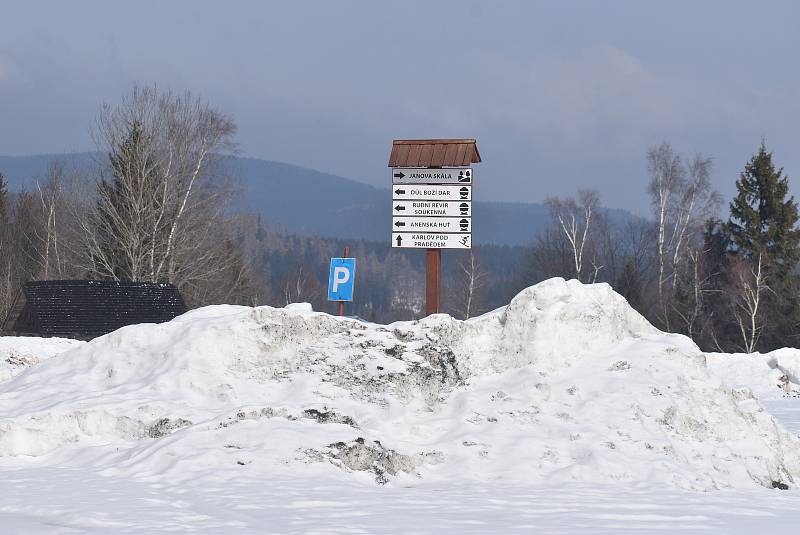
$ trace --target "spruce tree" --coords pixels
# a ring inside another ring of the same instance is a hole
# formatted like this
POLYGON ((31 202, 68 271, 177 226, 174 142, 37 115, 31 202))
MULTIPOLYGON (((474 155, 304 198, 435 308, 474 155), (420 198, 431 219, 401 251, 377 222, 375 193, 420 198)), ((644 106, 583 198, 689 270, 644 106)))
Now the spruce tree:
POLYGON ((94 276, 129 281, 142 280, 141 268, 135 269, 133 262, 141 262, 152 244, 152 229, 146 226, 153 222, 143 220, 142 216, 158 196, 155 192, 158 182, 156 171, 146 160, 146 142, 141 125, 134 121, 129 127, 125 139, 108 153, 111 180, 103 179, 98 183, 99 196, 98 219, 95 223, 95 233, 104 262, 95 262, 99 266, 94 276))
POLYGON ((731 212, 729 227, 734 253, 754 260, 760 255, 769 275, 774 278, 783 278, 794 271, 800 258, 800 231, 795 228, 798 218, 798 209, 793 197, 787 197, 789 188, 788 177, 783 174, 783 168, 776 170, 772 160, 772 153, 767 151, 764 141, 757 152, 748 163, 736 183, 737 194, 730 206, 731 212))
POLYGON ((738 193, 730 205, 731 215, 727 226, 731 241, 730 254, 756 263, 760 256, 766 276, 766 283, 770 290, 765 296, 764 314, 763 319, 765 326, 759 345, 760 350, 769 350, 797 343, 795 332, 800 316, 800 304, 797 295, 799 285, 796 270, 800 256, 800 231, 796 227, 798 220, 798 209, 793 197, 788 195, 789 187, 788 178, 783 172, 783 168, 776 169, 771 156, 762 140, 760 148, 747 164, 736 183, 738 193))

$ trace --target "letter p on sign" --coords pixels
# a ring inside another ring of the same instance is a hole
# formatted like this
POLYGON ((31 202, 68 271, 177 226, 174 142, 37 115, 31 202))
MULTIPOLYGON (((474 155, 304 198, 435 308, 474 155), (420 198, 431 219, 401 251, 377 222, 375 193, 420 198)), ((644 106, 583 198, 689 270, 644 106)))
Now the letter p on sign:
POLYGON ((355 276, 355 258, 331 258, 328 291, 328 301, 352 301, 355 276))

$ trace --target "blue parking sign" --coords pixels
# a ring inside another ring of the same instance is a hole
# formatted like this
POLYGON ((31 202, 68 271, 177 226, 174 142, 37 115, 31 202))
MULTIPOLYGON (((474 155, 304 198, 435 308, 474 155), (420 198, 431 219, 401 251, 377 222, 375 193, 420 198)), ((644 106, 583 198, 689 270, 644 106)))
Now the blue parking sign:
POLYGON ((328 291, 328 301, 352 301, 355 275, 355 258, 331 258, 328 291))

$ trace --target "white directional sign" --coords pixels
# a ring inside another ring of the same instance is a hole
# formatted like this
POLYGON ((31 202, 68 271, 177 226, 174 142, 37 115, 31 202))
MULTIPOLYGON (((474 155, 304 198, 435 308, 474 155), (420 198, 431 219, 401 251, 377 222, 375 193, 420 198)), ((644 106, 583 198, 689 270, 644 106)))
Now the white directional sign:
POLYGON ((465 201, 441 201, 420 200, 416 201, 393 201, 393 214, 396 216, 433 216, 440 217, 444 216, 457 217, 466 217, 471 216, 471 202, 465 201))
POLYGON ((471 168, 452 168, 442 169, 420 168, 392 168, 392 248, 452 249, 470 249, 472 228, 472 194, 473 172, 471 168))
POLYGON ((393 200, 435 200, 448 201, 463 200, 470 201, 472 197, 472 185, 410 185, 406 186, 396 185, 393 188, 393 200))
POLYGON ((448 234, 426 233, 393 233, 392 248, 411 248, 434 249, 471 249, 471 234, 448 234))
POLYGON ((471 230, 471 218, 467 217, 460 218, 458 217, 394 217, 392 223, 393 232, 414 232, 419 233, 423 232, 442 233, 469 233, 471 230))
POLYGON ((392 168, 392 175, 393 184, 472 184, 473 172, 471 168, 429 169, 431 168, 392 168))

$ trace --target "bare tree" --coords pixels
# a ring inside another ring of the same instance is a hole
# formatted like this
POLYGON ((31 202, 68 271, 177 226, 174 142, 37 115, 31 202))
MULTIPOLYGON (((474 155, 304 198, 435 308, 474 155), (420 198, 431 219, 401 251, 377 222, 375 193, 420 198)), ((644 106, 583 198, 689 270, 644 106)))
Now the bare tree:
POLYGON ((311 303, 315 309, 320 309, 323 292, 323 288, 317 277, 303 264, 299 263, 287 273, 282 285, 283 289, 283 296, 284 304, 288 305, 292 303, 305 302, 311 303))
POLYGON ((37 200, 34 217, 36 221, 27 228, 22 229, 23 234, 32 245, 30 251, 38 268, 34 278, 45 280, 52 279, 61 279, 78 274, 75 268, 77 261, 78 239, 75 232, 74 206, 75 200, 73 188, 79 175, 76 169, 70 169, 63 161, 55 160, 49 165, 44 178, 35 180, 35 195, 37 200))
POLYGON ((755 351, 764 326, 762 319, 761 303, 765 292, 771 291, 767 284, 766 277, 762 269, 762 257, 759 253, 755 266, 740 258, 732 267, 733 276, 730 300, 732 314, 741 337, 742 342, 739 348, 746 353, 751 353, 755 351))
POLYGON ((655 212, 657 234, 656 238, 657 260, 658 269, 657 286, 659 300, 663 301, 663 287, 666 280, 665 266, 668 255, 669 238, 668 234, 670 226, 669 216, 677 203, 686 181, 684 168, 680 156, 676 154, 668 143, 664 142, 658 146, 650 149, 647 154, 648 167, 651 177, 649 188, 655 212))
POLYGON ((543 280, 554 276, 569 277, 574 268, 572 252, 560 229, 554 226, 550 226, 538 233, 530 251, 530 259, 531 271, 525 275, 526 282, 543 280))
POLYGON ((670 316, 674 309, 671 304, 677 291, 681 264, 698 250, 704 222, 714 214, 720 203, 720 195, 712 189, 710 179, 711 159, 699 154, 686 163, 666 142, 648 150, 647 158, 650 175, 649 191, 651 196, 656 224, 656 257, 657 271, 656 284, 659 307, 659 318, 666 328, 670 330, 670 316), (669 294, 664 290, 668 284, 669 294))
POLYGON ((484 293, 488 278, 488 274, 483 268, 475 251, 471 249, 457 264, 457 273, 454 287, 448 290, 447 294, 454 314, 463 319, 468 319, 483 312, 485 308, 485 298, 484 293))
POLYGON ((710 323, 713 314, 706 310, 706 305, 709 297, 719 291, 713 288, 712 282, 719 273, 709 271, 705 257, 708 251, 693 247, 687 252, 685 267, 674 278, 681 278, 681 295, 672 301, 670 305, 672 311, 680 323, 679 330, 697 342, 700 336, 711 327, 710 323))
POLYGON ((100 163, 95 196, 79 208, 84 214, 79 221, 84 240, 84 266, 89 273, 99 277, 120 280, 172 282, 180 287, 196 287, 216 280, 217 275, 230 267, 226 262, 224 228, 225 208, 232 191, 227 185, 224 170, 224 157, 236 150, 232 137, 237 128, 229 117, 187 92, 179 95, 152 87, 136 87, 116 105, 104 105, 92 133, 100 153, 108 155, 108 161, 100 163))
POLYGON ((595 282, 602 265, 599 265, 596 258, 595 251, 589 251, 587 245, 591 241, 592 224, 598 216, 599 196, 597 192, 592 190, 579 190, 578 199, 570 198, 551 198, 546 201, 552 215, 568 244, 571 252, 574 277, 579 280, 584 280, 583 273, 588 255, 592 266, 592 273, 588 277, 589 282, 595 282))
MULTIPOLYGON (((681 188, 678 192, 678 202, 673 206, 672 228, 669 238, 668 248, 672 251, 672 270, 673 274, 678 272, 683 258, 697 252, 691 250, 698 238, 701 230, 707 219, 715 214, 721 202, 721 196, 711 187, 710 174, 712 165, 711 159, 698 154, 686 166, 686 180, 681 183, 681 188)), ((674 292, 676 277, 672 276, 672 286, 674 292)))

